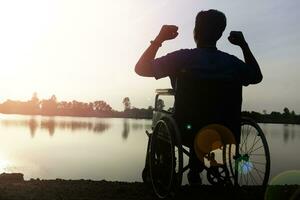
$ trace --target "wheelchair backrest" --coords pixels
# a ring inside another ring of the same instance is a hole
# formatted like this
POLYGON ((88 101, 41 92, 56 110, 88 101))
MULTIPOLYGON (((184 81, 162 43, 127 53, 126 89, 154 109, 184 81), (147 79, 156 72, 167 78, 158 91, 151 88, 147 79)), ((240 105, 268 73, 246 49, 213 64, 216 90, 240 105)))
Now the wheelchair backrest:
POLYGON ((171 79, 173 90, 163 90, 157 92, 159 92, 156 98, 156 114, 154 114, 155 121, 165 114, 173 115, 179 122, 191 121, 201 121, 203 125, 211 123, 221 123, 230 127, 235 121, 235 123, 240 120, 242 97, 242 84, 232 77, 226 77, 221 74, 211 77, 203 77, 199 71, 189 70, 191 71, 184 71, 180 73, 175 77, 170 77, 171 79), (175 95, 174 113, 159 110, 159 95, 175 95))

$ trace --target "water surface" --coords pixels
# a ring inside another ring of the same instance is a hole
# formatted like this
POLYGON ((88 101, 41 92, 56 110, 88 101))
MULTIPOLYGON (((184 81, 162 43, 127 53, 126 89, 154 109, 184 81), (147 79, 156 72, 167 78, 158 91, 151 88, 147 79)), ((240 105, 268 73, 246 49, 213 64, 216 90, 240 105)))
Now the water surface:
MULTIPOLYGON (((25 179, 35 178, 50 179, 60 178, 65 179, 81 179, 131 181, 141 181, 140 175, 144 165, 147 140, 145 130, 151 128, 151 120, 119 119, 105 118, 57 117, 29 116, 12 115, 0 115, 0 172, 21 172, 25 175, 25 179)), ((264 131, 269 144, 271 156, 271 178, 284 171, 291 170, 300 169, 299 149, 300 135, 300 125, 268 124, 261 124, 261 127, 264 131)))

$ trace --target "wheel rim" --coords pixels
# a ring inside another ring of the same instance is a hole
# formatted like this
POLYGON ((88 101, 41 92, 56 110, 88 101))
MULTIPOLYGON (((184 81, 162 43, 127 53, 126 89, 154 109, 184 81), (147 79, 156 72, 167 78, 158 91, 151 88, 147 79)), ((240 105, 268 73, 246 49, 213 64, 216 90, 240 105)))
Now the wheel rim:
POLYGON ((229 165, 230 172, 235 176, 235 180, 239 186, 248 185, 260 185, 265 187, 268 182, 270 170, 270 157, 268 145, 265 137, 263 133, 258 124, 250 120, 243 120, 241 127, 241 134, 240 143, 237 150, 235 145, 229 145, 229 154, 228 156, 230 160, 229 165))
POLYGON ((164 198, 168 196, 172 188, 172 185, 174 181, 175 170, 175 164, 174 153, 175 155, 174 142, 170 130, 167 124, 163 121, 159 121, 156 126, 151 139, 150 148, 150 175, 153 188, 156 195, 160 198, 164 198))

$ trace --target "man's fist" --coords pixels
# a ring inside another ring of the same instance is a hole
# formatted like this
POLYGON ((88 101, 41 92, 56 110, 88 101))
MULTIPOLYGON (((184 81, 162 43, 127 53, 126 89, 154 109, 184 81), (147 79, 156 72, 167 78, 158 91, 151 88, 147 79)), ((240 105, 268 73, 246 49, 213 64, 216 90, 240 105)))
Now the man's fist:
POLYGON ((246 42, 242 32, 240 31, 231 31, 229 36, 228 39, 232 44, 239 46, 242 46, 240 47, 247 45, 247 42, 246 42))
POLYGON ((167 40, 170 40, 176 38, 178 34, 178 27, 174 25, 163 25, 157 37, 156 36, 156 41, 160 42, 161 43, 167 40))

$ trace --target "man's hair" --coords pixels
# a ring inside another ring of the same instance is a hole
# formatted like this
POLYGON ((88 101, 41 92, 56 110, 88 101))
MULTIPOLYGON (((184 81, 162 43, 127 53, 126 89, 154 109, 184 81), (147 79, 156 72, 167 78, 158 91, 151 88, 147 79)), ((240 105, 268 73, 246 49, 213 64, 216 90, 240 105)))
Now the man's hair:
POLYGON ((199 12, 196 17, 195 23, 194 34, 194 38, 196 42, 197 43, 201 41, 202 42, 209 43, 213 43, 220 39, 224 30, 225 30, 226 24, 226 16, 221 12, 217 10, 209 9, 211 10, 203 11, 199 12))

